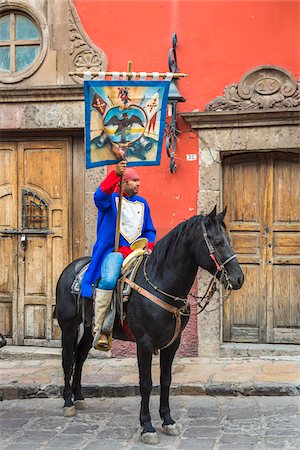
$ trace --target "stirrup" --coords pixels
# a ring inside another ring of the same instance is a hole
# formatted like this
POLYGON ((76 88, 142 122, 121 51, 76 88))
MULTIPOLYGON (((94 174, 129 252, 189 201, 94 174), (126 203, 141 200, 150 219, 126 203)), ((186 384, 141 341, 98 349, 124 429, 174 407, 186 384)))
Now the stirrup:
POLYGON ((111 334, 108 336, 101 332, 100 328, 96 333, 93 340, 93 345, 94 349, 98 350, 107 351, 111 350, 112 346, 112 338, 111 334))

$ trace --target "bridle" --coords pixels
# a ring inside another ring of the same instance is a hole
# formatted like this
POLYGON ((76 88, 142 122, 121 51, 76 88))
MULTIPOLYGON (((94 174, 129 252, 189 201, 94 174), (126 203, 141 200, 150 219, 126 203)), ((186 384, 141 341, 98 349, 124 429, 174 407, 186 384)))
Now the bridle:
POLYGON ((214 275, 214 279, 220 272, 221 274, 220 278, 224 277, 226 282, 226 286, 225 287, 226 289, 230 289, 232 288, 225 266, 227 264, 231 261, 236 258, 235 254, 232 255, 223 262, 220 261, 218 257, 215 249, 208 237, 207 230, 204 223, 204 221, 202 218, 201 224, 204 240, 207 246, 209 253, 210 258, 212 259, 216 267, 216 271, 214 275))
MULTIPOLYGON (((224 266, 237 257, 235 254, 232 255, 223 262, 220 261, 218 257, 214 247, 211 242, 208 236, 206 227, 202 218, 201 224, 203 235, 204 240, 207 246, 209 253, 209 255, 214 262, 216 267, 216 271, 213 276, 210 282, 204 295, 200 297, 190 292, 189 294, 197 301, 197 305, 199 308, 198 314, 202 312, 206 307, 209 303, 212 297, 216 291, 216 285, 217 275, 221 272, 220 279, 221 281, 224 278, 226 282, 225 289, 229 290, 229 292, 226 296, 222 303, 219 307, 221 307, 227 299, 231 292, 232 286, 229 280, 228 274, 224 266)), ((184 303, 184 305, 188 304, 187 298, 181 298, 168 293, 162 290, 158 287, 152 283, 148 276, 146 268, 147 263, 150 255, 146 255, 146 257, 143 266, 143 274, 145 279, 152 288, 156 291, 175 301, 180 301, 184 303)), ((213 311, 219 308, 214 308, 208 312, 213 311)), ((180 313, 183 315, 190 315, 190 313, 186 314, 180 313)))

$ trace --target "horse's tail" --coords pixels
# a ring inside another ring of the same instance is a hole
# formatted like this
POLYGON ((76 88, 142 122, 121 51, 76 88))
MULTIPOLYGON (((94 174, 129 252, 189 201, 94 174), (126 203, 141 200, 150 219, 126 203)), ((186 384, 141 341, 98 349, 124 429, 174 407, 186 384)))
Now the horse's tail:
POLYGON ((56 287, 56 304, 53 313, 52 312, 53 318, 57 319, 60 326, 67 321, 73 320, 78 313, 78 304, 80 297, 72 292, 72 285, 76 276, 80 271, 84 265, 90 262, 91 257, 83 257, 78 259, 77 259, 71 263, 64 269, 59 278, 56 287))

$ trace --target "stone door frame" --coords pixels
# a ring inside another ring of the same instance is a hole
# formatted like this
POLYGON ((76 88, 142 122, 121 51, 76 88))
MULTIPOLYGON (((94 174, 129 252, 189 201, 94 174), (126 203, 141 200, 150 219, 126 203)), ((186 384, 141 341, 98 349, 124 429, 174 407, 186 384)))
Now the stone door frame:
MULTIPOLYGON (((236 83, 224 89, 225 97, 219 97, 208 104, 205 112, 182 113, 183 117, 198 134, 199 142, 199 180, 198 213, 209 213, 216 203, 219 210, 223 209, 223 187, 222 160, 225 155, 241 153, 278 151, 294 152, 298 153, 300 159, 300 100, 294 99, 299 96, 299 87, 287 71, 273 66, 266 66, 253 69, 241 79, 240 83, 236 83), (278 95, 273 102, 275 93, 271 92, 262 94, 255 91, 257 83, 273 77, 279 86, 278 95), (285 91, 287 95, 279 95, 282 90, 283 85, 291 87, 285 91), (243 89, 247 94, 247 98, 243 98, 243 89), (271 109, 275 104, 278 108, 271 109), (250 99, 249 92, 253 94, 250 99), (290 102, 295 102, 292 107, 290 102)), ((217 306, 222 302, 222 294, 218 291, 208 309, 216 309, 212 312, 206 311, 199 315, 198 326, 199 350, 199 356, 206 357, 217 357, 224 354, 223 350, 227 344, 223 344, 223 325, 222 320, 223 310, 217 306)), ((206 273, 200 272, 198 280, 199 295, 204 292, 210 279, 206 273)))

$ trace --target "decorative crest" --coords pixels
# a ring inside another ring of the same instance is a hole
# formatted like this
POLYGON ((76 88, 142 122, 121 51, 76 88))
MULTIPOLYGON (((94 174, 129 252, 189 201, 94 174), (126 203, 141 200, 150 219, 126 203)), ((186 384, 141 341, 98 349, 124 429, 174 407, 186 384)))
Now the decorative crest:
POLYGON ((210 111, 254 110, 279 109, 288 108, 293 109, 299 107, 300 103, 300 78, 297 83, 291 73, 281 67, 267 65, 257 67, 246 73, 241 79, 239 83, 233 83, 224 88, 224 95, 215 98, 207 104, 205 110, 210 111))

